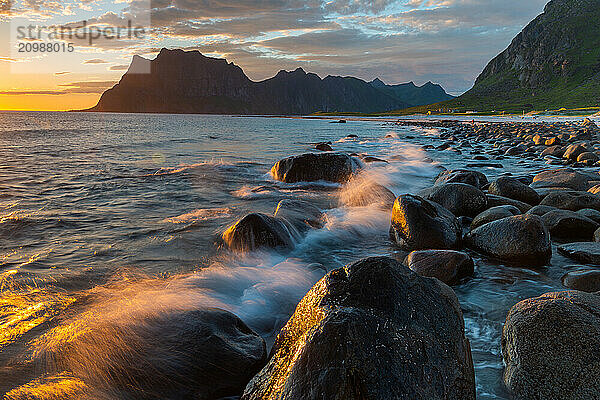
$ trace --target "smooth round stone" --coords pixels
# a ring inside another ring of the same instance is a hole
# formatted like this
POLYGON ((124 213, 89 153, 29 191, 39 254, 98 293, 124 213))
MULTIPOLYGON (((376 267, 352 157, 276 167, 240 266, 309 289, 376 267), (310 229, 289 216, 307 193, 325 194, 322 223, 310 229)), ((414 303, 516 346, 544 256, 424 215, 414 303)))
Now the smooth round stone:
POLYGON ((473 275, 474 271, 474 264, 473 260, 468 254, 461 252, 449 250, 426 250, 424 251, 414 251, 409 254, 406 259, 406 265, 412 270, 421 276, 436 278, 449 285, 455 285, 460 283, 462 279, 473 275))
POLYGON ((576 242, 574 243, 565 244, 558 247, 558 252, 572 259, 585 264, 600 265, 600 242, 576 242))

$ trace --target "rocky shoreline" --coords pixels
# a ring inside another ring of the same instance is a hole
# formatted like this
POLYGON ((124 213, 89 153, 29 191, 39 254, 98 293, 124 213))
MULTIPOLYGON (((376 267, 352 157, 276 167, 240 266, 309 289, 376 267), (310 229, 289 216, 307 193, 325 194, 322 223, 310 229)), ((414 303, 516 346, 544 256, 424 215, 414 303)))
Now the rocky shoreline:
MULTIPOLYGON (((416 126, 439 129, 439 134, 422 147, 437 155, 455 153, 463 155, 465 168, 442 169, 427 189, 397 195, 372 177, 364 176, 368 164, 389 162, 366 154, 335 152, 336 143, 315 143, 313 152, 287 157, 272 165, 271 176, 282 183, 328 182, 341 206, 370 207, 389 212, 389 256, 365 258, 333 271, 319 264, 306 265, 321 278, 306 294, 276 338, 270 352, 265 339, 234 314, 218 308, 186 310, 145 320, 140 328, 121 330, 114 340, 136 343, 141 337, 147 345, 142 352, 133 352, 132 362, 118 354, 118 343, 106 347, 111 356, 99 361, 86 380, 100 388, 108 381, 132 398, 277 399, 475 399, 479 392, 465 310, 456 293, 476 281, 481 262, 525 270, 556 268, 555 261, 572 263, 562 280, 566 290, 549 292, 533 298, 520 297, 501 318, 505 319, 496 354, 504 360, 503 382, 513 399, 600 399, 600 355, 597 350, 600 336, 600 178, 597 159, 600 154, 600 129, 590 121, 582 123, 475 123, 455 121, 388 121, 389 126, 416 126), (488 165, 487 174, 467 166, 473 162, 489 164, 532 162, 546 166, 520 174, 501 173, 502 169, 488 165), (155 365, 159 356, 169 361, 155 365), (165 335, 163 326, 174 328, 165 335)), ((266 250, 288 255, 307 236, 326 226, 328 213, 309 201, 287 198, 278 203, 273 213, 250 212, 222 232, 220 241, 224 251, 239 255, 266 250)), ((96 325, 71 345, 45 350, 42 358, 56 360, 67 369, 87 358, 80 350, 103 341, 102 333, 112 326, 96 325)))
MULTIPOLYGON (((241 399, 310 398, 390 398, 457 399, 476 398, 473 364, 458 301, 448 285, 459 285, 473 275, 474 263, 469 253, 510 265, 528 268, 547 266, 553 255, 553 243, 560 253, 582 265, 562 279, 568 291, 550 293, 515 304, 507 316, 502 338, 505 383, 515 399, 552 398, 585 399, 600 398, 600 354, 596 352, 600 319, 599 274, 593 267, 600 265, 600 175, 596 169, 600 154, 599 128, 588 119, 583 123, 466 123, 455 121, 424 122, 421 126, 445 128, 440 137, 446 140, 436 151, 469 152, 483 162, 493 162, 517 155, 556 167, 522 176, 504 175, 490 182, 483 173, 467 169, 443 171, 431 187, 414 194, 400 195, 392 201, 386 188, 374 182, 361 188, 357 205, 379 204, 391 208, 390 239, 404 257, 402 264, 388 257, 365 259, 329 273, 307 294, 277 338, 268 363, 247 386, 241 399), (484 152, 483 144, 492 149, 484 152)), ((322 212, 306 201, 281 201, 274 216, 252 214, 241 219, 224 234, 224 241, 233 251, 253 251, 264 247, 283 249, 293 246, 293 239, 322 226, 322 212)), ((271 174, 281 182, 316 181, 323 180, 350 185, 364 162, 351 155, 324 151, 287 158, 274 165, 271 174)), ((417 125, 414 121, 393 123, 417 125)))

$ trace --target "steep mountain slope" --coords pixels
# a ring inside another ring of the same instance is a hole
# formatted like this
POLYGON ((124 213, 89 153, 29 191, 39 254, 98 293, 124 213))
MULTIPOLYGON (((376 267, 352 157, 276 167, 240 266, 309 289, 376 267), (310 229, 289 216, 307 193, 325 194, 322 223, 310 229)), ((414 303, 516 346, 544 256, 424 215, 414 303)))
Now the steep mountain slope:
POLYGON ((412 82, 395 85, 387 85, 378 78, 369 83, 373 86, 414 106, 420 106, 449 100, 454 98, 454 96, 447 94, 443 88, 440 85, 429 82, 421 86, 417 86, 412 82))
POLYGON ((257 114, 308 114, 320 111, 329 112, 376 112, 408 107, 410 104, 359 79, 347 77, 327 77, 323 79, 314 74, 308 74, 300 68, 292 72, 282 71, 272 78, 261 82, 252 82, 238 66, 225 60, 206 57, 196 51, 171 50, 163 49, 155 60, 150 61, 136 56, 128 71, 117 85, 105 92, 96 106, 88 111, 186 113, 257 114), (151 73, 137 73, 144 68, 151 73))
POLYGON ((444 104, 445 107, 464 109, 472 108, 479 111, 500 110, 514 111, 534 109, 539 110, 564 107, 572 108, 596 105, 600 103, 600 0, 552 0, 546 6, 544 12, 530 23, 513 40, 509 47, 490 62, 476 81, 473 88, 457 99, 444 104))

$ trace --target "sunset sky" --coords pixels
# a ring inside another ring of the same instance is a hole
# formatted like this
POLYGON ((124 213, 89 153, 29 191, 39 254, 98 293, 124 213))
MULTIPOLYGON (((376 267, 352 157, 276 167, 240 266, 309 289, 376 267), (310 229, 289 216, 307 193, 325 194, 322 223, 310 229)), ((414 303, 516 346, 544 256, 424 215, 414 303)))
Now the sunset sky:
POLYGON ((390 84, 412 81, 419 84, 431 81, 439 83, 450 93, 459 94, 469 89, 477 75, 491 58, 506 47, 521 28, 542 11, 546 0, 377 0, 368 2, 355 0, 290 0, 286 1, 264 0, 152 0, 98 0, 20 0, 16 1, 0 0, 0 110, 62 110, 86 108, 94 105, 102 92, 119 80, 135 53, 152 59, 161 47, 197 50, 208 56, 223 57, 240 65, 251 79, 259 80, 273 76, 279 69, 294 69, 300 66, 323 77, 327 75, 352 75, 368 80, 378 77, 390 84), (51 55, 31 52, 18 53, 18 42, 34 42, 18 40, 18 26, 75 26, 83 22, 101 28, 125 26, 128 19, 147 27, 143 40, 117 39, 98 40, 90 46, 86 40, 61 40, 53 43, 75 42, 73 53, 58 52, 51 55))

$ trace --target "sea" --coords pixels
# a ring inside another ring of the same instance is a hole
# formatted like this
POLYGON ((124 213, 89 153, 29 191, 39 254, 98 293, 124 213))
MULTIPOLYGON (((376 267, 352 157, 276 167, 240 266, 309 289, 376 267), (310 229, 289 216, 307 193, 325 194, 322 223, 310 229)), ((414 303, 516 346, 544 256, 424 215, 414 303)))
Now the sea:
MULTIPOLYGON (((60 388, 65 396, 86 383, 86 376, 105 373, 104 387, 111 387, 111 374, 102 369, 134 344, 120 341, 121 330, 132 330, 154 315, 186 309, 217 307, 233 312, 270 344, 306 292, 327 272, 368 256, 401 257, 389 240, 390 211, 371 207, 348 207, 339 199, 344 190, 356 190, 325 182, 288 184, 274 181, 269 172, 272 165, 282 158, 312 151, 316 142, 329 142, 336 151, 371 155, 389 161, 368 164, 362 174, 399 194, 414 193, 431 185, 442 169, 463 168, 473 155, 422 149, 424 145, 443 143, 443 129, 397 125, 393 119, 349 120, 344 125, 321 119, 184 115, 25 112, 0 112, 0 394, 15 396, 26 388, 50 381, 54 384, 35 392, 42 396, 60 388), (281 199, 302 199, 313 203, 326 212, 325 227, 313 230, 288 253, 261 251, 242 255, 230 252, 220 241, 221 232, 246 214, 256 212, 272 214, 281 199), (99 342, 84 341, 75 356, 59 351, 92 329, 105 327, 99 342)), ((478 399, 508 399, 502 380, 501 330, 508 311, 518 301, 562 288, 561 277, 568 269, 569 261, 555 255, 550 267, 538 269, 516 268, 490 262, 472 253, 476 262, 475 277, 454 288, 460 301, 474 361, 478 399)), ((551 167, 539 161, 507 157, 499 162, 504 168, 477 168, 491 179, 504 173, 527 174, 551 167)), ((97 398, 120 398, 115 387, 97 398)), ((491 118, 465 117, 467 121, 491 118)))

